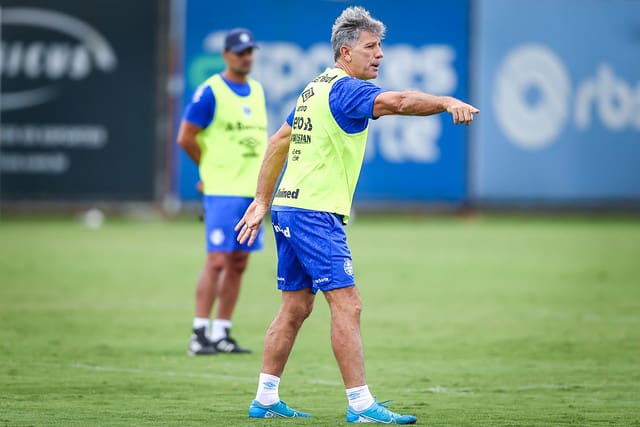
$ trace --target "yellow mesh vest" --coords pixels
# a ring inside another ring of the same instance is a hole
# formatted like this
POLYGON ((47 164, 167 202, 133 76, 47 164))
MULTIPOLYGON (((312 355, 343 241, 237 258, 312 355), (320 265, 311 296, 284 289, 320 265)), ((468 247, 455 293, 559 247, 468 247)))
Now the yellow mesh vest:
POLYGON ((364 155, 368 127, 356 134, 345 133, 336 122, 329 108, 329 92, 335 82, 348 76, 343 70, 336 68, 329 68, 307 85, 297 100, 286 169, 275 195, 273 205, 294 207, 340 214, 344 216, 344 222, 347 222, 364 155))
POLYGON ((258 174, 267 145, 267 117, 263 87, 256 81, 249 79, 250 94, 245 97, 236 95, 217 73, 206 81, 213 91, 216 101, 214 116, 210 125, 198 134, 197 140, 202 152, 199 166, 200 176, 204 185, 204 195, 225 195, 253 197, 255 193, 258 174))

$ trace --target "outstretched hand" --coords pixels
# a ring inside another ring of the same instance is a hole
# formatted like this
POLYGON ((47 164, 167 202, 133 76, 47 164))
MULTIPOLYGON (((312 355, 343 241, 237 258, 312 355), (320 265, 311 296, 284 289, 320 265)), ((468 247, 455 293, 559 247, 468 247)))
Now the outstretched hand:
POLYGON ((234 230, 239 233, 236 240, 243 245, 248 238, 248 246, 252 246, 257 236, 264 217, 268 209, 268 205, 260 204, 254 200, 248 207, 240 221, 235 226, 234 230))
POLYGON ((455 125, 460 123, 464 124, 468 126, 474 118, 474 114, 478 114, 480 110, 469 104, 467 104, 452 97, 452 103, 447 107, 446 111, 452 115, 453 121, 455 125))

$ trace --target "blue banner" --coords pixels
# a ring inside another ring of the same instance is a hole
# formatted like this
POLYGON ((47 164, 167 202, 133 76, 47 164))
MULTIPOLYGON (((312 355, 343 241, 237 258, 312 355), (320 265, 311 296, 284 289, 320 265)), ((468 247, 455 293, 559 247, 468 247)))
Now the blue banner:
MULTIPOLYGON (((208 0, 189 0, 187 6, 185 58, 185 106, 198 85, 210 75, 224 68, 221 49, 225 32, 234 27, 246 27, 252 30, 260 47, 255 56, 253 76, 264 85, 267 100, 270 134, 282 124, 306 83, 326 67, 334 64, 330 42, 331 28, 336 18, 350 2, 320 1, 248 1, 239 6, 231 2, 212 2, 208 0)), ((370 123, 367 151, 359 185, 356 191, 356 201, 431 201, 461 203, 466 197, 467 165, 466 128, 453 126, 449 114, 429 117, 385 117, 370 123)), ((446 2, 426 2, 419 0, 407 0, 397 3, 380 0, 358 2, 387 25, 387 36, 383 43, 384 57, 379 76, 374 82, 386 90, 419 89, 433 94, 450 95, 467 100, 468 14, 468 0, 457 0, 446 2)), ((197 170, 187 157, 181 152, 178 171, 179 191, 181 199, 196 199, 197 170)))
POLYGON ((481 120, 476 121, 472 136, 472 193, 480 201, 571 202, 596 202, 638 200, 640 196, 640 71, 640 2, 595 0, 538 0, 534 1, 482 0, 476 4, 474 50, 477 61, 473 64, 475 99, 482 110, 481 120))

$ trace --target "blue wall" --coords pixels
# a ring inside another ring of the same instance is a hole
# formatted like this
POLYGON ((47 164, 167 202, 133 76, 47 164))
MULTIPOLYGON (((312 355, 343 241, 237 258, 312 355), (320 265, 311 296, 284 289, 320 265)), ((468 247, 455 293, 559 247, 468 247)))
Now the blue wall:
POLYGON ((473 195, 480 201, 583 202, 639 200, 640 194, 640 2, 592 0, 540 0, 532 1, 484 0, 479 2, 474 19, 474 55, 476 62, 472 68, 474 99, 483 111, 473 130, 471 179, 473 195))
MULTIPOLYGON (((225 67, 219 52, 224 32, 237 25, 252 28, 262 48, 257 53, 253 76, 265 84, 271 132, 278 128, 294 104, 297 95, 309 79, 333 62, 329 41, 332 23, 344 7, 354 4, 362 5, 387 24, 388 33, 383 45, 385 55, 377 84, 388 90, 414 88, 437 94, 448 94, 471 102, 482 110, 471 128, 453 127, 447 114, 427 118, 387 117, 371 122, 365 161, 355 201, 394 202, 398 201, 464 203, 506 202, 561 203, 640 201, 640 52, 640 2, 627 0, 529 0, 385 1, 247 1, 241 7, 204 0, 189 0, 187 4, 185 55, 185 104, 201 80, 225 67)), ((181 199, 196 199, 197 168, 180 152, 176 179, 181 199)))
MULTIPOLYGON (((238 26, 251 28, 260 46, 256 54, 253 76, 264 84, 267 100, 271 133, 280 126, 293 106, 299 93, 306 83, 327 66, 333 65, 333 55, 330 44, 331 26, 342 10, 353 2, 319 1, 245 1, 240 8, 231 2, 220 3, 207 0, 188 0, 186 23, 185 66, 186 82, 184 100, 185 105, 197 86, 211 73, 219 71, 225 66, 219 53, 225 30, 238 26)), ((365 162, 355 200, 366 201, 407 200, 462 202, 466 197, 467 165, 466 128, 453 126, 448 115, 426 118, 385 117, 371 123, 365 162)), ((394 90, 414 88, 438 94, 449 94, 464 99, 468 98, 467 80, 468 56, 468 0, 457 0, 446 2, 426 2, 418 0, 404 0, 400 4, 379 0, 353 3, 364 7, 388 26, 387 37, 383 44, 385 56, 377 83, 385 89, 394 90)), ((197 197, 194 185, 197 180, 197 170, 184 154, 180 152, 178 182, 180 198, 193 199, 197 197)))

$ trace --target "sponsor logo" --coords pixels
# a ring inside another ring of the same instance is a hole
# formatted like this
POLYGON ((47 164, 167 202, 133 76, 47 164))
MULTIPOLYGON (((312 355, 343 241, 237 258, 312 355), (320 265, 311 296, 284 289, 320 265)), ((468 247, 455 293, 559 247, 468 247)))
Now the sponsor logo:
POLYGON ((305 102, 311 97, 314 95, 314 92, 312 87, 311 87, 303 92, 302 93, 302 101, 305 102))
POLYGON ((356 391, 357 392, 352 392, 348 393, 348 398, 349 400, 353 400, 360 397, 361 393, 356 391))
POLYGON ((561 131, 568 116, 568 99, 570 88, 569 75, 561 60, 550 50, 540 45, 525 45, 508 55, 498 71, 496 78, 496 94, 494 101, 498 121, 502 129, 512 141, 523 148, 532 149, 541 148, 552 142, 561 131))
POLYGON ((257 157, 258 155, 256 148, 259 144, 259 141, 254 138, 250 137, 242 139, 237 143, 249 150, 242 154, 243 157, 257 157))
POLYGON ((306 134, 296 133, 292 133, 291 138, 291 142, 295 144, 310 144, 311 142, 311 136, 306 134))
POLYGON ((236 121, 238 122, 229 122, 224 125, 226 131, 236 131, 251 130, 255 129, 259 130, 263 130, 267 129, 263 126, 257 125, 249 125, 245 124, 240 121, 236 121))
POLYGON ((329 83, 333 81, 333 80, 337 78, 337 75, 332 76, 328 74, 323 74, 311 81, 314 82, 325 83, 329 83))
MULTIPOLYGON (((279 225, 275 224, 274 227, 274 231, 277 233, 282 233, 286 238, 290 238, 291 236, 290 230, 289 227, 281 228, 279 225)), ((284 278, 278 278, 278 280, 283 280, 284 282, 284 278)))
POLYGON ((313 128, 312 122, 310 117, 306 117, 295 116, 292 124, 292 128, 294 129, 307 131, 311 131, 313 128))
POLYGON ((71 165, 71 161, 68 156, 63 153, 54 153, 49 154, 43 153, 30 154, 14 153, 3 153, 0 157, 0 170, 3 173, 21 173, 44 174, 61 174, 67 171, 71 165))
POLYGON ((275 390, 277 386, 277 384, 271 381, 266 381, 268 382, 264 382, 263 385, 267 390, 275 390))
POLYGON ((278 190, 275 195, 276 199, 277 198, 298 199, 300 190, 299 187, 297 190, 291 191, 283 189, 278 189, 278 190))
POLYGON ((497 71, 495 83, 496 90, 493 105, 498 124, 511 143, 524 149, 535 150, 543 148, 557 141, 560 134, 573 124, 578 131, 585 131, 591 128, 596 116, 605 128, 612 131, 623 131, 631 128, 640 131, 640 112, 635 106, 640 105, 640 82, 636 82, 635 87, 630 83, 617 76, 610 64, 602 63, 598 66, 595 76, 584 79, 573 86, 570 74, 563 60, 549 47, 539 44, 524 44, 518 46, 508 53, 497 71))
POLYGON ((316 279, 315 278, 314 283, 318 284, 321 283, 329 282, 329 278, 325 277, 322 278, 316 279))
POLYGON ((60 34, 59 36, 44 40, 16 40, 6 37, 8 31, 4 31, 5 36, 0 45, 0 72, 5 79, 18 79, 22 82, 28 82, 29 86, 3 93, 0 110, 18 110, 46 103, 57 97, 62 91, 61 80, 80 81, 87 78, 96 70, 106 73, 114 71, 117 65, 117 59, 113 49, 105 38, 95 29, 81 20, 59 12, 36 8, 4 8, 2 15, 2 23, 3 29, 11 27, 33 27, 60 34))
POLYGON ((209 86, 205 84, 202 84, 197 88, 192 97, 192 102, 195 103, 199 102, 204 93, 204 90, 209 86))

